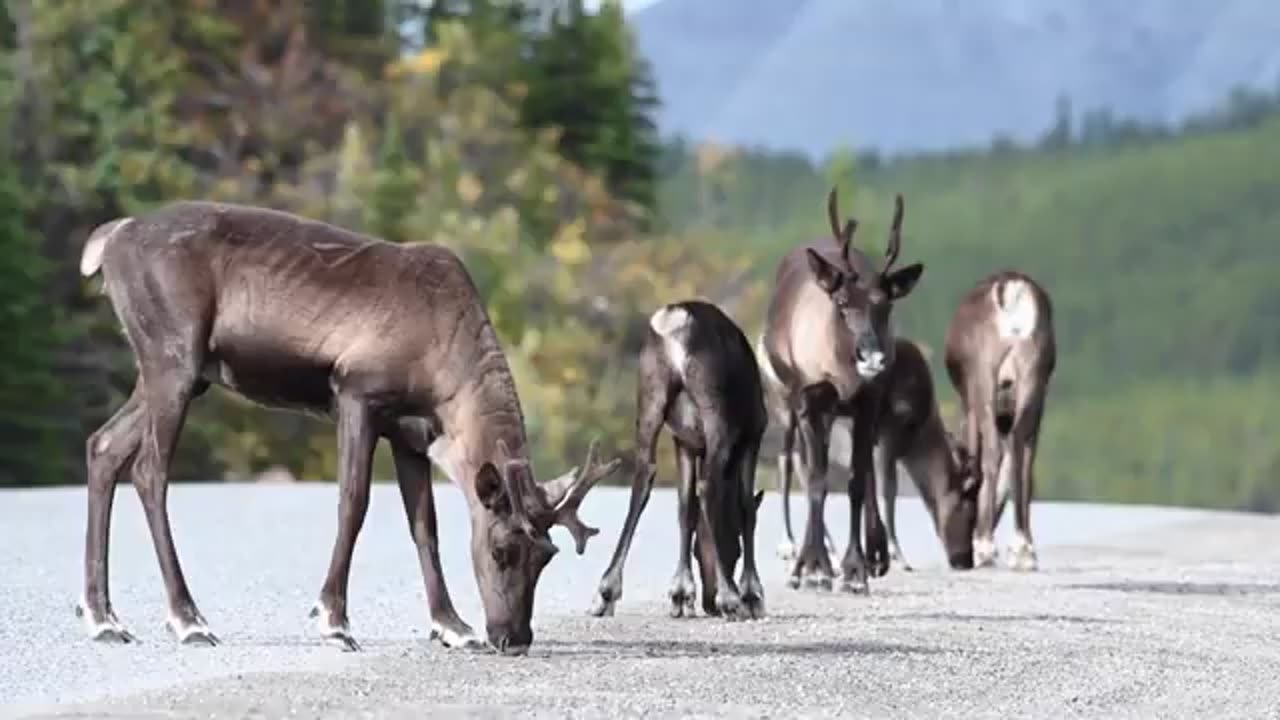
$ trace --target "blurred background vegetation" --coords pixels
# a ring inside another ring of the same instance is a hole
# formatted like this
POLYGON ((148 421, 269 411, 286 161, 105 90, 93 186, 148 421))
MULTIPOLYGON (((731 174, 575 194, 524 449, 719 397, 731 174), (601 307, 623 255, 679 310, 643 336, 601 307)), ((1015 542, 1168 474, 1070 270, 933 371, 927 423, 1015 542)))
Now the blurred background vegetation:
MULTIPOLYGON (((823 235, 825 192, 837 183, 845 209, 860 218, 859 244, 882 250, 894 191, 907 197, 904 256, 927 266, 921 286, 895 310, 900 330, 930 350, 946 418, 955 419, 955 398, 936 355, 952 308, 968 287, 998 267, 1018 267, 1040 279, 1054 296, 1060 356, 1044 427, 1038 497, 1165 503, 1280 510, 1280 421, 1269 412, 1280 383, 1280 93, 1236 92, 1216 111, 1175 125, 1146 125, 1095 112, 1080 120, 1066 112, 1034 144, 997 140, 986 148, 886 156, 835 148, 825 158, 662 137, 653 123, 661 98, 617 2, 587 11, 580 2, 342 0, 8 0, 0 13, 2 132, 0 183, 0 486, 83 483, 83 440, 122 403, 134 379, 132 361, 105 298, 75 271, 82 242, 95 224, 183 197, 217 198, 281 208, 394 240, 433 240, 459 251, 483 291, 515 372, 542 473, 575 463, 597 434, 609 453, 632 449, 635 357, 649 313, 662 303, 700 295, 722 304, 754 339, 776 261, 793 244, 823 235)), ((276 468, 308 481, 332 478, 335 452, 332 427, 298 415, 262 409, 217 390, 193 405, 174 472, 177 480, 243 480, 276 468)), ((761 469, 770 487, 775 427, 761 469)), ((390 477, 389 462, 379 455, 379 476, 390 477)))

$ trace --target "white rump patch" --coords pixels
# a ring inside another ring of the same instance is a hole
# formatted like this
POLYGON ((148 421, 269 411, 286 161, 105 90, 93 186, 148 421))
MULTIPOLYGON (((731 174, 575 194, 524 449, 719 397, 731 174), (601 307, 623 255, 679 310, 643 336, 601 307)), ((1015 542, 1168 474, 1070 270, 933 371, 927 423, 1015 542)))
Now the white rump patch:
POLYGON ((1029 338, 1035 330, 1038 322, 1038 307, 1032 287, 1021 279, 1010 279, 992 287, 992 300, 997 309, 996 317, 997 329, 1000 336, 1006 339, 1022 339, 1029 338))
POLYGON ((668 306, 656 311, 650 318, 650 327, 663 338, 665 351, 668 360, 679 375, 684 376, 688 360, 687 337, 687 330, 693 320, 691 316, 684 308, 668 306))
POLYGON ((121 231, 133 223, 134 219, 130 217, 126 217, 101 226, 92 233, 86 242, 79 265, 80 274, 85 277, 90 277, 99 271, 102 265, 103 256, 107 243, 121 231))
POLYGON ((773 366, 768 353, 764 345, 764 337, 762 333, 757 339, 755 350, 757 358, 757 362, 763 373, 767 382, 777 387, 781 387, 782 383, 773 366))

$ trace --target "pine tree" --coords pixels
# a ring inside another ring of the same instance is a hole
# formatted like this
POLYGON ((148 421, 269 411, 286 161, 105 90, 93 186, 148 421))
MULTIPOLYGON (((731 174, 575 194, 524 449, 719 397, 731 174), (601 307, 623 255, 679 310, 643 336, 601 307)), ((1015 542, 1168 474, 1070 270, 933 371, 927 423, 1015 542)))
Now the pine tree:
POLYGON ((648 67, 635 50, 620 2, 606 0, 597 14, 587 13, 581 0, 569 0, 563 13, 557 12, 545 32, 534 39, 525 71, 528 93, 522 105, 523 123, 529 128, 556 127, 561 130, 559 145, 564 156, 586 169, 601 174, 614 194, 649 211, 655 207, 655 168, 661 153, 653 118, 658 103, 654 83, 648 67))

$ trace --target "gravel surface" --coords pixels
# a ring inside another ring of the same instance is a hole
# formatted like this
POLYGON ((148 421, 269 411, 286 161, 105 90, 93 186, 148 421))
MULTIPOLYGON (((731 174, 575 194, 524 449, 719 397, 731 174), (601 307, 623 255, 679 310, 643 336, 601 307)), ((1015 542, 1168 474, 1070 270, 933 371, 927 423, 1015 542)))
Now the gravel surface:
MULTIPOLYGON (((583 516, 604 529, 581 558, 573 553, 567 533, 555 531, 562 549, 540 582, 533 651, 525 659, 451 650, 428 643, 421 579, 395 488, 379 484, 356 553, 351 586, 352 627, 365 652, 347 654, 316 640, 306 619, 327 565, 336 522, 336 489, 330 484, 301 486, 174 486, 169 494, 177 545, 197 602, 224 644, 217 648, 176 647, 163 630, 163 589, 145 525, 133 491, 123 487, 116 504, 111 577, 115 608, 142 644, 119 647, 90 644, 71 608, 80 591, 85 501, 83 488, 0 493, 0 579, 0 715, 22 717, 654 717, 1250 717, 1280 717, 1280 517, 1041 502, 1034 507, 1042 570, 1025 575, 1001 569, 949 572, 917 500, 899 500, 900 538, 915 572, 895 568, 864 597, 786 589, 774 549, 781 537, 777 494, 767 496, 759 533, 769 618, 750 623, 667 619, 664 601, 676 554, 674 495, 655 491, 634 544, 617 616, 599 619, 584 616, 625 514, 626 491, 602 487, 583 506, 583 516)), ((466 552, 467 524, 456 489, 440 485, 445 569, 458 608, 474 626, 483 623, 466 552)), ((838 543, 847 535, 847 499, 834 495, 828 509, 838 543)))

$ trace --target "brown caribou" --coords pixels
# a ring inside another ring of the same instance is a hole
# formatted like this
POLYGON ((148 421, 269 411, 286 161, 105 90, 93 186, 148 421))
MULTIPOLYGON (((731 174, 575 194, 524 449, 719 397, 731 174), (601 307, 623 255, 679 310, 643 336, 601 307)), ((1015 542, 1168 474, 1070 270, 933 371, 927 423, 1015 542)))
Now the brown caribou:
POLYGON ((668 304, 653 313, 640 354, 636 422, 637 460, 628 513, 611 560, 603 574, 590 613, 596 616, 612 615, 622 592, 623 568, 639 519, 648 501, 656 476, 656 443, 664 424, 671 432, 679 468, 679 557, 669 594, 672 617, 692 617, 696 589, 690 566, 691 544, 696 533, 700 549, 703 609, 707 615, 721 615, 730 620, 764 616, 764 594, 756 563, 754 539, 757 513, 764 492, 754 493, 754 479, 760 445, 768 420, 758 366, 750 344, 740 328, 717 305, 699 299, 668 304), (741 553, 743 564, 741 579, 735 583, 732 574, 741 553))
MULTIPOLYGON (((900 465, 912 481, 933 523, 952 569, 969 569, 973 567, 973 535, 976 519, 977 482, 967 450, 946 428, 940 414, 933 381, 927 360, 918 344, 899 335, 896 339, 895 360, 889 371, 886 403, 880 419, 875 458, 876 481, 880 491, 879 503, 888 538, 891 560, 902 564, 904 570, 912 570, 901 550, 896 534, 897 471, 900 465)), ((782 476, 782 501, 787 547, 793 546, 789 510, 790 474, 782 476)), ((835 441, 836 431, 845 423, 834 423, 832 436, 835 441)), ((831 461, 832 470, 839 471, 838 462, 831 461)))
POLYGON ((910 294, 925 268, 919 262, 896 270, 893 266, 900 252, 904 200, 897 194, 885 260, 878 269, 871 257, 851 245, 857 221, 840 222, 835 188, 828 194, 828 220, 836 243, 817 241, 794 248, 780 262, 757 349, 772 404, 784 427, 783 475, 792 472, 790 459, 798 429, 809 503, 807 528, 788 583, 795 588, 802 583, 829 590, 833 578, 832 561, 824 546, 829 433, 835 417, 849 417, 854 425, 848 491, 851 509, 849 542, 842 562, 841 590, 866 593, 868 574, 879 577, 889 570, 889 557, 884 528, 879 515, 874 487, 873 453, 886 394, 885 377, 895 358, 891 314, 893 303, 910 294), (861 515, 865 515, 867 556, 862 551, 861 515))
POLYGON ((134 354, 138 376, 129 399, 87 442, 88 492, 84 595, 76 608, 94 640, 128 642, 134 639, 114 615, 108 591, 108 541, 113 493, 120 475, 129 471, 143 507, 167 594, 167 626, 181 643, 218 644, 190 593, 173 543, 166 501, 170 462, 191 401, 215 383, 263 405, 311 413, 336 421, 338 449, 339 524, 329 567, 312 612, 322 636, 358 650, 348 626, 347 589, 353 549, 368 506, 372 453, 380 438, 389 441, 404 506, 424 580, 433 635, 449 647, 484 645, 455 611, 441 571, 431 477, 432 459, 461 487, 470 509, 472 562, 485 614, 488 643, 504 654, 523 654, 532 643, 531 616, 538 577, 557 551, 547 532, 554 523, 568 528, 580 553, 596 530, 581 523, 576 510, 592 486, 617 468, 618 459, 597 467, 590 458, 583 468, 539 485, 532 476, 523 413, 509 366, 477 289, 462 261, 448 248, 431 244, 395 244, 275 210, 186 200, 97 227, 86 241, 79 268, 87 278, 101 272, 104 288, 134 354))
POLYGON ((1056 360, 1052 302, 1046 290, 1028 275, 1014 270, 1002 270, 980 281, 958 304, 945 339, 945 362, 951 382, 961 400, 965 429, 963 435, 979 479, 980 491, 974 546, 975 564, 980 567, 995 563, 994 532, 1011 489, 1014 498, 1015 536, 1010 548, 1009 567, 1034 571, 1037 561, 1030 525, 1030 505, 1034 488, 1033 471, 1041 421, 1056 360))

